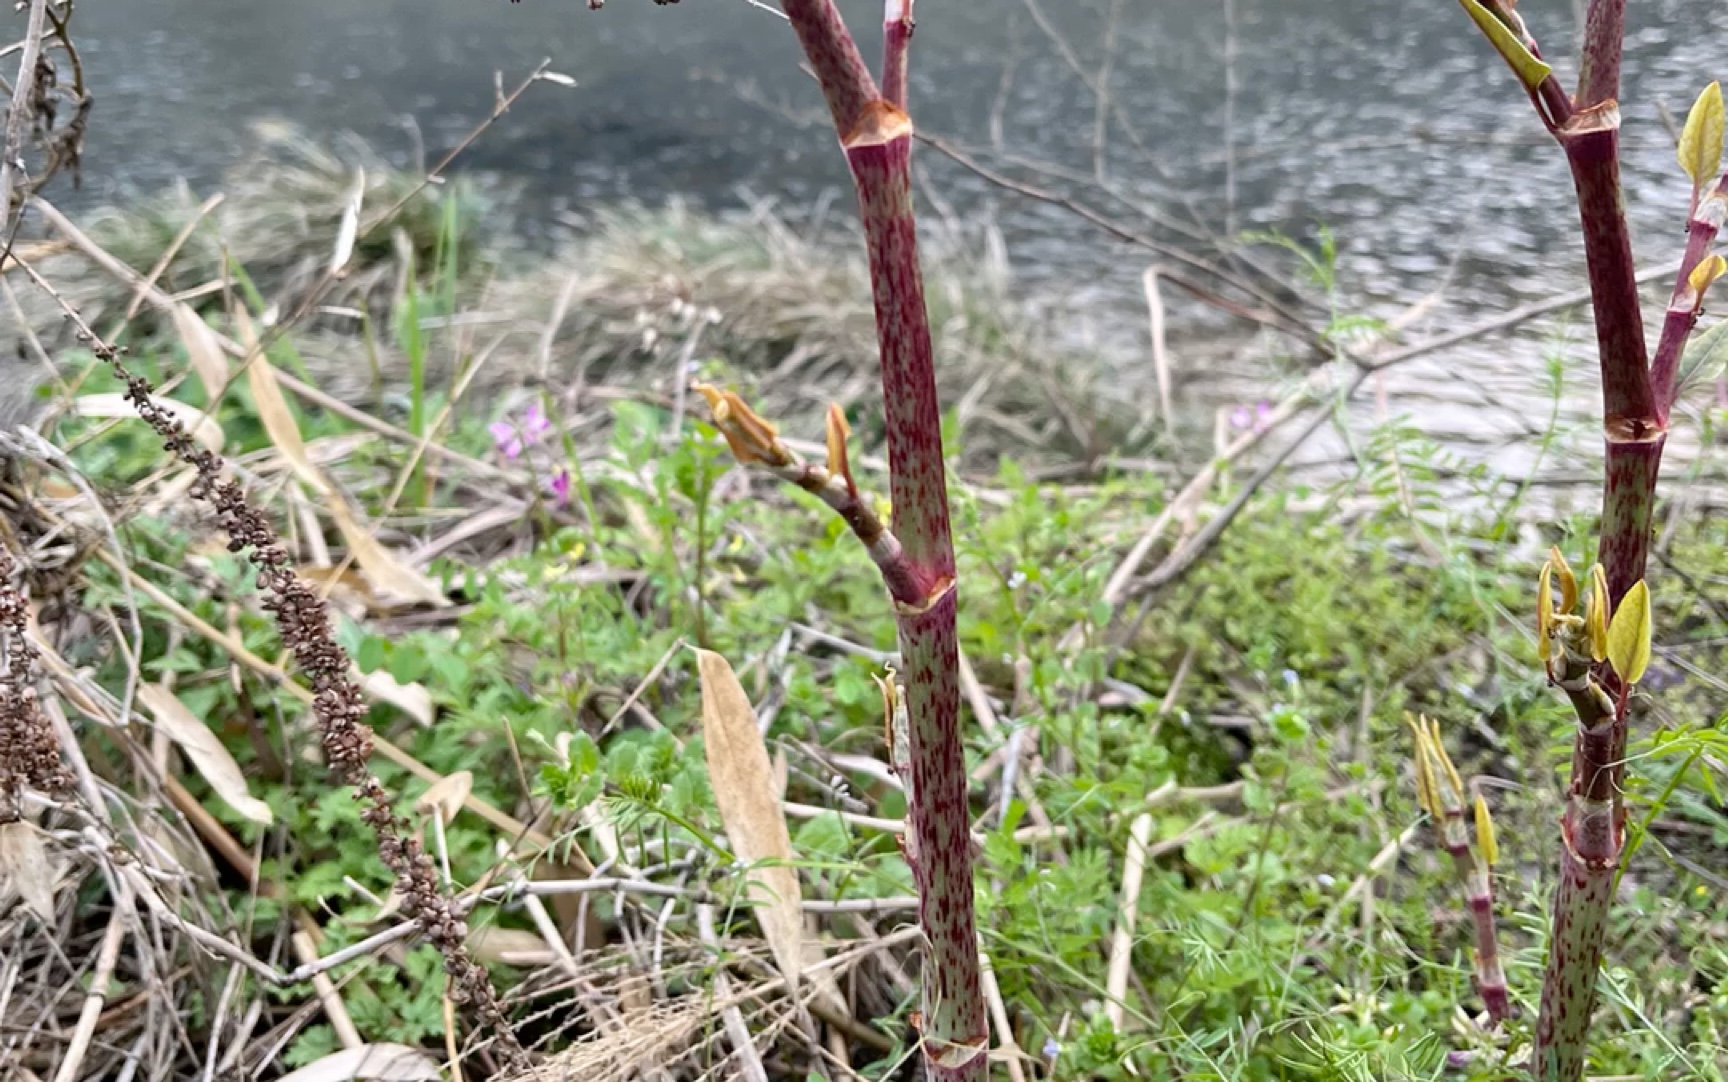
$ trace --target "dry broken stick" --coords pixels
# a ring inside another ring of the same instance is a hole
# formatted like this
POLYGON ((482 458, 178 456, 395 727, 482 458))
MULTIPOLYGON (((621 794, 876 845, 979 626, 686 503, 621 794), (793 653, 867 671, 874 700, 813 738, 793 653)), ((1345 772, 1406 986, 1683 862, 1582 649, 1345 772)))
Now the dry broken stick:
POLYGON ((212 506, 234 552, 246 551, 258 573, 257 586, 264 595, 263 606, 275 616, 279 633, 313 686, 312 710, 328 762, 363 805, 362 817, 374 831, 380 856, 395 877, 405 913, 418 921, 423 933, 442 955, 452 998, 469 1004, 493 1031, 500 1051, 513 1062, 525 1056, 487 974, 465 949, 467 926, 451 899, 443 893, 432 861, 410 827, 394 809, 391 795, 368 769, 374 735, 363 719, 367 711, 358 686, 348 677, 352 664, 333 634, 327 607, 318 592, 293 572, 287 551, 264 514, 249 503, 239 483, 223 476, 223 459, 192 440, 175 416, 155 401, 150 383, 126 368, 119 351, 85 332, 88 344, 126 385, 126 397, 162 439, 165 449, 195 469, 197 476, 189 495, 212 506))
POLYGON ((58 794, 71 791, 75 779, 62 761, 52 725, 39 706, 36 688, 38 653, 28 637, 28 604, 13 580, 18 565, 11 554, 0 547, 0 632, 4 632, 5 666, 0 675, 0 825, 17 821, 21 815, 22 788, 26 785, 43 792, 58 794))

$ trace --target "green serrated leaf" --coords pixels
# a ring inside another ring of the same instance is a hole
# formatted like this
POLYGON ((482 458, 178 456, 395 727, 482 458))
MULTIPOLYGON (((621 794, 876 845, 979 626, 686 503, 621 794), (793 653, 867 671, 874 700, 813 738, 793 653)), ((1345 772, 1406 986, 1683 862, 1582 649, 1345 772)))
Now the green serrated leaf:
POLYGON ((1677 150, 1678 161, 1699 188, 1708 183, 1717 175, 1721 166, 1724 138, 1724 101, 1719 83, 1713 81, 1700 93, 1690 111, 1682 131, 1677 150))
POLYGON ((1641 579, 1628 591, 1614 611, 1607 635, 1607 658, 1616 673, 1629 684, 1636 684, 1645 673, 1651 656, 1652 624, 1648 588, 1641 579))
POLYGON ((1553 73, 1551 67, 1533 54, 1529 50, 1509 26, 1477 0, 1458 0, 1495 48, 1508 63, 1527 89, 1533 92, 1553 73))

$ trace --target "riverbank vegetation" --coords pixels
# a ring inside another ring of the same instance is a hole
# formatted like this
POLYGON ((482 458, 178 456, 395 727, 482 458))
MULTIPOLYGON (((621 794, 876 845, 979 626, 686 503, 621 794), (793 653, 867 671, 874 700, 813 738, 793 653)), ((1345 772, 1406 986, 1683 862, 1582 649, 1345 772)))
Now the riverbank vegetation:
MULTIPOLYGON (((24 779, 18 821, 0 826, 0 1065, 24 1078, 513 1078, 512 1034, 549 1078, 911 1078, 921 1069, 920 936, 909 856, 906 739, 896 740, 897 614, 868 555, 821 500, 736 461, 739 409, 716 420, 695 383, 736 392, 800 459, 846 477, 883 519, 888 488, 868 276, 861 257, 789 228, 761 206, 719 217, 682 206, 596 209, 564 240, 528 247, 507 217, 508 193, 454 178, 431 186, 366 152, 275 133, 210 203, 180 192, 62 224, 40 199, 0 281, 20 350, 44 380, 27 433, 5 437, 4 524, 29 630, 7 621, 6 750, 45 731, 71 776, 24 779), (377 819, 325 765, 333 725, 273 579, 248 562, 198 496, 197 447, 218 453, 280 538, 280 564, 323 594, 376 738, 369 766, 423 863, 409 876, 380 853, 377 819), (191 437, 176 460, 133 415, 113 361, 152 381, 191 437), (446 977, 450 955, 482 963, 510 1025, 489 1025, 484 996, 446 977), (438 904, 463 926, 422 940, 438 904)), ((1463 466, 1423 437, 1419 415, 1353 426, 1353 455, 1324 478, 1281 475, 1264 438, 1314 400, 1257 404, 1175 434, 1141 393, 1080 379, 1094 365, 1020 310, 997 267, 956 237, 927 269, 960 596, 957 667, 991 1076, 1015 1079, 1501 1079, 1528 1069, 1551 917, 1556 835, 1577 721, 1538 660, 1536 574, 1551 546, 1588 568, 1597 522, 1533 509, 1541 479, 1463 466), (1411 720, 1431 717, 1465 788, 1493 810, 1494 898, 1512 1017, 1492 1019, 1473 979, 1473 917, 1429 821, 1411 720)), ((1728 522, 1700 483, 1664 494, 1649 572, 1657 634, 1626 750, 1626 838, 1590 1050, 1590 1078, 1723 1078, 1728 1066, 1728 882, 1723 881, 1728 522)), ((1707 404, 1693 481, 1721 472, 1707 404)), ((1319 418, 1349 409, 1337 385, 1315 382, 1319 418)))

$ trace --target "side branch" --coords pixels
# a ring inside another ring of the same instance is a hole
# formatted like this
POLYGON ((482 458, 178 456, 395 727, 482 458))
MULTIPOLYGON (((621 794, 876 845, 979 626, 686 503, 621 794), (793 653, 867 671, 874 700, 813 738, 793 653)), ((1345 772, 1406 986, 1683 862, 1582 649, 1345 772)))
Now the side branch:
POLYGON ((906 110, 908 93, 907 80, 909 46, 914 31, 913 8, 914 0, 884 0, 884 49, 881 90, 883 99, 902 110, 906 110))
POLYGON ((694 387, 707 401, 715 423, 740 463, 759 465, 777 477, 821 499, 845 521, 878 568, 890 595, 901 606, 920 607, 926 604, 930 592, 925 581, 908 560, 900 541, 882 522, 858 490, 852 478, 846 448, 847 428, 838 406, 831 406, 828 417, 829 460, 826 467, 803 460, 780 440, 775 427, 755 413, 737 394, 699 383, 694 387))
POLYGON ((782 7, 815 73, 834 120, 836 130, 843 133, 850 130, 867 105, 881 96, 833 0, 783 0, 782 7))
POLYGON ((1724 175, 1700 196, 1688 222, 1688 240, 1664 320, 1651 371, 1651 381, 1656 404, 1664 422, 1673 406, 1678 390, 1676 384, 1679 366, 1687 340, 1701 313, 1705 293, 1712 277, 1707 270, 1701 281, 1694 278, 1728 217, 1728 175, 1724 175))

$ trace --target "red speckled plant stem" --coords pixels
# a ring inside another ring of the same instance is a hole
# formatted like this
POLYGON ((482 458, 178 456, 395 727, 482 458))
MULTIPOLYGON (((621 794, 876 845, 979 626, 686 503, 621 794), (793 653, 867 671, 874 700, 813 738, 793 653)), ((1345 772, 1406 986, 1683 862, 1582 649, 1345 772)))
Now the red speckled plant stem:
POLYGON ((1686 342, 1701 313, 1703 296, 1689 285, 1690 275, 1709 252, 1728 215, 1728 174, 1701 192, 1688 221, 1688 241, 1674 289, 1665 315, 1660 340, 1652 363, 1651 380, 1657 407, 1665 421, 1673 405, 1679 366, 1686 342))
POLYGON ((913 11, 914 0, 884 0, 884 54, 882 72, 882 99, 903 110, 907 109, 907 79, 909 47, 914 28, 913 11))
POLYGON ((1491 1018, 1498 1023, 1511 1017, 1508 987, 1500 961, 1490 873, 1487 864, 1472 853, 1469 842, 1470 831, 1464 805, 1444 808, 1444 818, 1435 824, 1440 844, 1452 857, 1473 923, 1475 938, 1475 983, 1491 1018))
MULTIPOLYGON (((1650 369, 1619 170, 1619 77, 1626 0, 1593 0, 1587 14, 1579 90, 1572 115, 1554 130, 1570 165, 1578 202, 1597 333, 1603 393, 1606 472, 1598 559, 1605 569, 1612 605, 1645 575, 1657 478, 1666 435, 1667 406, 1650 369)), ((1543 1082, 1577 1082, 1583 1075, 1615 873, 1623 851, 1621 787, 1627 732, 1626 708, 1618 680, 1606 665, 1597 665, 1595 676, 1617 705, 1607 713, 1596 694, 1572 695, 1578 715, 1572 776, 1562 820, 1562 853, 1533 1058, 1534 1075, 1543 1082)), ((1663 342, 1678 355, 1683 335, 1671 343, 1663 342)), ((1682 269, 1679 288, 1684 287, 1689 267, 1682 269)))
MULTIPOLYGON (((1591 0, 1585 22, 1578 93, 1569 99, 1551 74, 1531 91, 1531 99, 1566 153, 1578 201, 1598 342, 1604 406, 1605 479, 1598 559, 1606 574, 1611 607, 1645 575, 1656 487, 1681 355, 1702 301, 1688 281, 1728 216, 1728 204, 1719 193, 1728 179, 1699 193, 1690 216, 1687 247, 1652 365, 1647 349, 1619 173, 1619 97, 1626 0, 1591 0)), ((1575 706, 1578 722, 1571 781, 1562 822, 1563 847, 1532 1067, 1541 1082, 1575 1082, 1582 1077, 1614 879, 1623 851, 1622 773, 1627 738, 1626 691, 1609 666, 1578 661, 1557 681, 1575 706)), ((1479 0, 1533 49, 1509 0, 1479 0)))
MULTIPOLYGON (((984 1078, 988 1032, 976 940, 967 780, 960 731, 955 574, 933 353, 918 258, 910 172, 912 125, 904 110, 906 39, 889 39, 884 91, 878 92, 831 0, 783 0, 783 7, 823 88, 855 182, 868 253, 878 332, 893 510, 892 530, 926 593, 918 603, 896 602, 911 742, 913 866, 928 951, 921 1032, 927 1077, 938 1082, 975 1082, 984 1078)), ((910 4, 889 0, 885 13, 910 36, 910 4)))
POLYGON ((1626 0, 1592 0, 1587 12, 1584 37, 1581 49, 1580 82, 1574 105, 1580 109, 1587 109, 1601 103, 1618 100, 1626 5, 1626 0))

